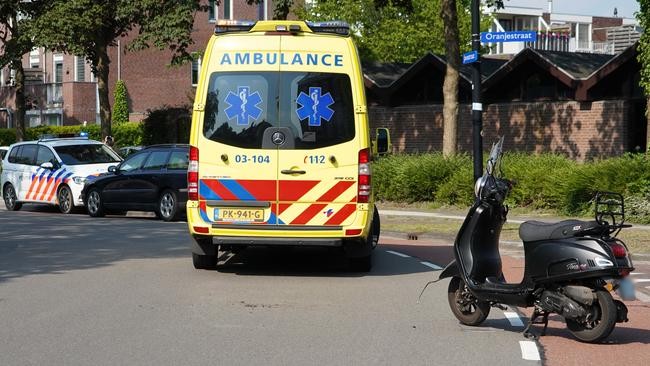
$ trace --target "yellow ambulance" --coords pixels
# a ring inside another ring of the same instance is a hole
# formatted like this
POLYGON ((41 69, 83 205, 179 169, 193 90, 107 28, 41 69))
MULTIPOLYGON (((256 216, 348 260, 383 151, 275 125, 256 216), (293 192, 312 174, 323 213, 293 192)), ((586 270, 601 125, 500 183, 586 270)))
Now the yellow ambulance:
POLYGON ((379 217, 373 201, 370 166, 372 151, 362 73, 357 50, 349 35, 349 26, 342 22, 266 21, 219 21, 205 51, 194 104, 190 140, 187 215, 189 230, 192 237, 193 265, 198 269, 216 268, 218 251, 237 251, 248 246, 317 246, 341 248, 349 259, 352 270, 368 272, 371 268, 371 254, 379 238, 379 217))

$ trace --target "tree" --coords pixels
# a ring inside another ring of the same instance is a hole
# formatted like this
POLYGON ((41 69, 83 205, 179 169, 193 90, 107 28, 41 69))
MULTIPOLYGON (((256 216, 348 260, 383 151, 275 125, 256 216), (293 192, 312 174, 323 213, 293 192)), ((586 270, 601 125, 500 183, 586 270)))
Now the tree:
POLYGON ((128 104, 126 84, 123 80, 117 80, 114 90, 114 102, 112 116, 112 122, 116 124, 128 122, 129 120, 128 104))
MULTIPOLYGON (((458 88, 460 64, 460 50, 458 46, 461 41, 459 35, 458 11, 465 12, 471 19, 470 0, 461 0, 458 4, 456 0, 442 0, 441 13, 444 25, 445 42, 446 46, 445 50, 447 62, 445 77, 443 87, 444 102, 443 113, 443 155, 448 156, 457 153, 458 106, 458 88)), ((487 0, 486 4, 490 7, 503 8, 503 0, 487 0)))
MULTIPOLYGON (((318 2, 310 8, 297 9, 296 13, 300 18, 314 20, 326 20, 339 19, 348 22, 351 27, 351 33, 364 60, 375 60, 385 62, 412 62, 418 59, 428 52, 443 54, 445 49, 444 28, 440 15, 441 0, 328 0, 318 2)), ((468 50, 470 46, 470 23, 469 12, 459 13, 460 41, 459 46, 461 50, 468 50)))
MULTIPOLYGON (((274 3, 273 19, 278 20, 286 20, 289 14, 294 3, 294 0, 277 0, 273 1, 273 5, 274 3)), ((245 0, 248 5, 256 4, 260 4, 262 0, 245 0)))
POLYGON ((17 141, 23 141, 25 137, 25 102, 24 71, 22 63, 22 56, 31 51, 34 46, 31 38, 25 33, 25 29, 31 21, 37 17, 42 6, 41 1, 35 1, 27 2, 19 0, 0 0, 0 69, 6 66, 10 66, 15 73, 14 81, 15 95, 15 102, 16 108, 14 121, 16 129, 16 137, 17 141))
POLYGON ((206 11, 208 6, 200 5, 200 0, 52 0, 41 6, 45 9, 43 14, 31 23, 29 33, 38 45, 50 49, 85 57, 97 78, 100 109, 102 139, 111 134, 111 114, 108 87, 110 59, 108 53, 109 47, 115 45, 116 40, 132 32, 137 32, 137 36, 126 46, 129 51, 139 50, 153 46, 161 50, 168 48, 173 52, 171 65, 178 65, 193 59, 187 49, 193 42, 191 37, 194 15, 197 11, 206 11))
POLYGON ((640 83, 644 90, 646 95, 646 122, 647 134, 646 139, 648 142, 647 147, 647 151, 650 152, 650 32, 650 0, 638 0, 639 4, 639 10, 636 14, 636 17, 644 31, 641 35, 637 48, 638 52, 637 60, 638 60, 641 66, 640 74, 641 78, 640 83))
POLYGON ((460 54, 458 28, 457 3, 456 0, 442 0, 441 10, 444 27, 445 49, 447 63, 443 86, 443 96, 444 100, 443 109, 443 156, 449 156, 456 153, 457 137, 458 103, 458 85, 460 76, 459 72, 460 68, 460 54))

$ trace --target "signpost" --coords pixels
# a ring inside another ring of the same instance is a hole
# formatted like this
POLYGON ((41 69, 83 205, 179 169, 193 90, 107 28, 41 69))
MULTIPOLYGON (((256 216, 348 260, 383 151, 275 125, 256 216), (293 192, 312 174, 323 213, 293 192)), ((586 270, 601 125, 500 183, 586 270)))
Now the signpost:
POLYGON ((462 56, 462 63, 465 64, 469 64, 478 61, 478 52, 476 51, 469 51, 471 52, 464 53, 462 56))
POLYGON ((533 31, 513 31, 509 32, 482 32, 480 38, 482 43, 491 43, 514 42, 535 42, 537 39, 537 32, 533 31))

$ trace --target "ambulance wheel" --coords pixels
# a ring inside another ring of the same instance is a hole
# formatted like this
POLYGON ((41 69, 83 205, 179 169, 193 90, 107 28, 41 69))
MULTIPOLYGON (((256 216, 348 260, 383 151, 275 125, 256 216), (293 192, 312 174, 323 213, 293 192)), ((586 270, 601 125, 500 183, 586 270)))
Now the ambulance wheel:
POLYGON ((177 194, 172 190, 164 190, 159 199, 156 211, 156 215, 163 220, 168 222, 176 219, 178 212, 178 207, 177 194))
POLYGON ((355 272, 368 272, 371 270, 372 266, 372 257, 373 256, 369 255, 367 256, 356 258, 349 258, 349 261, 350 269, 355 272))
POLYGON ((372 248, 374 249, 377 245, 379 240, 380 232, 380 219, 378 211, 376 206, 374 206, 373 218, 372 225, 372 248))
POLYGON ((14 188, 12 184, 8 183, 4 188, 4 200, 7 211, 17 211, 22 207, 22 203, 17 202, 17 196, 14 188))
POLYGON ((88 192, 85 203, 88 214, 92 217, 103 217, 105 214, 105 212, 101 198, 101 195, 98 189, 94 188, 88 192))
POLYGON ((57 195, 57 199, 59 210, 64 214, 69 214, 73 212, 74 208, 73 195, 71 190, 68 186, 64 185, 59 188, 57 195))
POLYGON ((201 255, 194 253, 192 253, 193 264, 195 269, 201 269, 212 270, 216 269, 217 265, 217 255, 201 255))

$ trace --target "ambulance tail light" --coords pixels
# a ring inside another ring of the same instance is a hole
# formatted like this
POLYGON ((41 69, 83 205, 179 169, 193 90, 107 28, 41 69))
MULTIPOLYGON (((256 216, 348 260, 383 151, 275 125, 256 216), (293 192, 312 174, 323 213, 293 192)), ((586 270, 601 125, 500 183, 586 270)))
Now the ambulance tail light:
POLYGON ((199 152, 198 147, 190 146, 189 155, 189 160, 187 177, 188 183, 188 200, 194 201, 198 201, 198 170, 199 152))
POLYGON ((357 203, 368 203, 371 192, 371 179, 370 156, 370 149, 366 148, 367 149, 360 150, 358 156, 359 160, 358 171, 358 188, 357 203))

